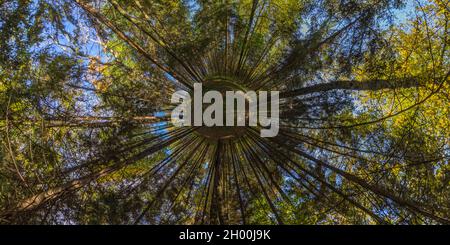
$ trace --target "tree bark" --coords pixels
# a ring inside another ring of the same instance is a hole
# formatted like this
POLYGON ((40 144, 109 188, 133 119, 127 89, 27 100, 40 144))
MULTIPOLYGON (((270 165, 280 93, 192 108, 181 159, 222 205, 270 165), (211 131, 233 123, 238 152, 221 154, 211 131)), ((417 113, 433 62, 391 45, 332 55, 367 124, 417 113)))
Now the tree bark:
POLYGON ((309 94, 314 93, 325 92, 333 90, 344 90, 367 91, 374 91, 386 89, 395 89, 417 87, 421 86, 421 84, 417 78, 403 78, 405 79, 389 80, 369 80, 365 81, 347 80, 339 80, 327 83, 322 83, 310 86, 297 89, 291 91, 283 92, 280 95, 281 98, 286 98, 309 94))

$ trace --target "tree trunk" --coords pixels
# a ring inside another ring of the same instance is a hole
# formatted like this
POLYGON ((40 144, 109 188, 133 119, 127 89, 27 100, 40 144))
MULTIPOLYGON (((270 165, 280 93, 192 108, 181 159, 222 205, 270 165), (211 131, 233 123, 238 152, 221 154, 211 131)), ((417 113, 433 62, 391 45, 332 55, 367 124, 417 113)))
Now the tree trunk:
POLYGON ((313 93, 324 92, 341 89, 344 90, 369 91, 374 91, 386 89, 393 89, 406 88, 417 87, 421 85, 417 78, 404 78, 406 79, 390 80, 370 80, 366 81, 344 80, 340 80, 327 83, 323 83, 301 88, 290 91, 280 93, 280 98, 286 98, 309 94, 313 93))

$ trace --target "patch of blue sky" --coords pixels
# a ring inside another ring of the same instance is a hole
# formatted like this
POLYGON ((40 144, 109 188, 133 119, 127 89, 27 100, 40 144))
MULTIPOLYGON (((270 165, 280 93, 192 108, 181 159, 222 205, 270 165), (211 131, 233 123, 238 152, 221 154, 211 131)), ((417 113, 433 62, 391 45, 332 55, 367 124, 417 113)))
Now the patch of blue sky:
POLYGON ((190 21, 193 21, 193 19, 200 9, 200 5, 199 5, 198 1, 194 0, 187 0, 186 3, 187 6, 189 10, 189 17, 190 21))
MULTIPOLYGON (((394 20, 396 24, 402 24, 406 23, 411 16, 414 16, 414 11, 416 7, 417 4, 416 1, 408 0, 409 1, 405 1, 405 6, 402 8, 393 10, 394 20)), ((419 1, 425 4, 424 1, 419 1)))
POLYGON ((166 116, 166 112, 162 111, 157 111, 159 112, 155 112, 153 115, 153 116, 158 117, 165 117, 166 116))

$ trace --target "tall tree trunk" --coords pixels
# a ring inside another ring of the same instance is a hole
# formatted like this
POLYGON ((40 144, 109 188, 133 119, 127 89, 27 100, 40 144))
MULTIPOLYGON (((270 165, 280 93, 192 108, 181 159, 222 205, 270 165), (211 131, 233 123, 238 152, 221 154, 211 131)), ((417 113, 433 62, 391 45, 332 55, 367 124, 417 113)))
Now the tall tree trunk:
POLYGON ((390 80, 370 80, 366 81, 344 80, 340 80, 327 83, 323 83, 301 88, 290 91, 280 93, 280 98, 286 98, 320 92, 326 92, 332 90, 336 90, 340 89, 344 90, 369 91, 374 91, 386 89, 393 89, 406 88, 417 87, 421 85, 417 78, 404 78, 406 79, 390 80))

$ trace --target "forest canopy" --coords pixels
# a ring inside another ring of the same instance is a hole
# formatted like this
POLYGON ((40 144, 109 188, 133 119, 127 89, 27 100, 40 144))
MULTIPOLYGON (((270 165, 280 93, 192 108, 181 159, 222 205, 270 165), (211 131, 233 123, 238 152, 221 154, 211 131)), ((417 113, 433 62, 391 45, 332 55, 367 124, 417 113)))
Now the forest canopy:
POLYGON ((212 0, 0 0, 0 223, 9 224, 450 224, 450 3, 446 0, 212 0), (280 91, 280 127, 278 135, 272 138, 261 138, 256 127, 246 126, 232 131, 230 137, 220 137, 217 128, 175 127, 170 119, 172 93, 177 90, 192 91, 194 83, 207 83, 229 81, 238 86, 253 91, 280 91))

